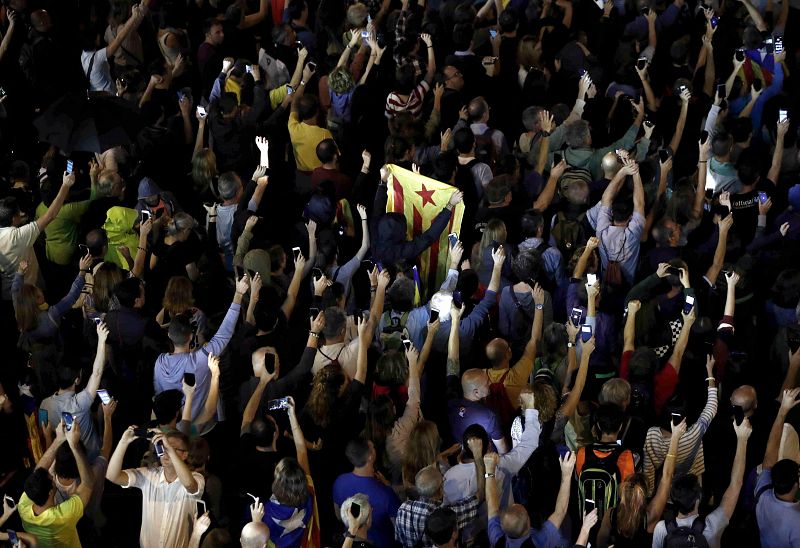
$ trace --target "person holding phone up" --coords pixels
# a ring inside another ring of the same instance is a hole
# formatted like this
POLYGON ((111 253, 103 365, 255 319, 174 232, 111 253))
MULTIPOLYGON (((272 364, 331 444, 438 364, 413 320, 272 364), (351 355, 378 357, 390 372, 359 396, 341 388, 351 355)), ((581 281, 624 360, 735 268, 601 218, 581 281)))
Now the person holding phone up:
POLYGON ((25 531, 35 536, 40 547, 81 547, 76 525, 84 513, 84 508, 89 504, 95 479, 100 482, 100 478, 94 478, 86 456, 81 446, 81 430, 79 421, 74 421, 71 429, 67 430, 63 421, 58 424, 54 441, 39 461, 35 470, 26 480, 24 490, 18 504, 18 511, 25 531), (68 445, 76 462, 80 477, 80 483, 75 494, 60 504, 55 503, 56 491, 53 478, 48 469, 55 459, 56 452, 65 441, 68 445))

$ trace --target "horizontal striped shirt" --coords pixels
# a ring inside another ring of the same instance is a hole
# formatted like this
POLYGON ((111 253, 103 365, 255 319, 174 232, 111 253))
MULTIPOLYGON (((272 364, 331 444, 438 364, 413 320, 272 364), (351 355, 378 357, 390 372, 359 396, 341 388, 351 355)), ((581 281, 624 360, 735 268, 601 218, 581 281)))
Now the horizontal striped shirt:
POLYGON ((391 92, 387 97, 385 108, 385 113, 387 118, 391 118, 402 112, 409 112, 415 117, 419 115, 421 111, 424 97, 430 88, 429 83, 423 80, 414 89, 410 94, 407 99, 402 99, 400 95, 395 92, 391 92))

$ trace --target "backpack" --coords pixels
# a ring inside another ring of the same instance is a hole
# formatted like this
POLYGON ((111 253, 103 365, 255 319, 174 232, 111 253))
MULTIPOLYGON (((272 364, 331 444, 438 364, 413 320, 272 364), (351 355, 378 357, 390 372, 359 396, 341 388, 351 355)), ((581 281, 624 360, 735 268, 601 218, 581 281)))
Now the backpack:
POLYGON ((507 369, 497 382, 490 383, 489 388, 489 393, 485 400, 486 405, 496 413, 504 430, 507 431, 512 423, 515 414, 515 410, 508 397, 504 382, 511 369, 507 369))
POLYGON ((531 332, 534 317, 532 313, 525 308, 520 301, 512 285, 508 288, 515 307, 515 315, 510 335, 512 348, 516 351, 519 347, 523 349, 531 332))
POLYGON ((591 444, 580 449, 584 452, 584 464, 578 479, 579 501, 580 515, 584 515, 586 511, 585 506, 587 500, 594 500, 594 507, 598 509, 598 521, 611 508, 616 507, 619 495, 619 485, 621 481, 621 474, 617 463, 618 459, 625 449, 617 444, 591 444), (606 457, 600 457, 595 454, 595 449, 609 453, 606 457))
POLYGON ((384 312, 382 319, 384 326, 380 335, 380 341, 384 351, 393 349, 398 350, 403 348, 402 340, 404 336, 408 338, 408 333, 406 329, 406 325, 409 316, 409 312, 405 312, 399 316, 392 316, 392 310, 384 312))
POLYGON ((690 526, 678 526, 674 517, 665 523, 667 532, 664 542, 664 548, 708 548, 709 544, 703 534, 705 526, 705 520, 702 516, 697 516, 690 526))
POLYGON ((564 264, 568 264, 575 250, 582 245, 588 240, 584 226, 584 221, 586 216, 584 212, 574 218, 568 218, 564 212, 559 211, 556 216, 556 222, 551 231, 551 235, 564 260, 564 264))
POLYGON ((495 130, 489 128, 481 134, 474 136, 475 140, 475 158, 486 164, 492 169, 496 163, 498 152, 495 147, 492 138, 495 130))

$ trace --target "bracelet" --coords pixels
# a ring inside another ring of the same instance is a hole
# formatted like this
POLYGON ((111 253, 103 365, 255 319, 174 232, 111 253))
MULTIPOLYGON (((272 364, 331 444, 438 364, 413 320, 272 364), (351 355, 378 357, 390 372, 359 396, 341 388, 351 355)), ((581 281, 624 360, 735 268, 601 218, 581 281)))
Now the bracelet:
POLYGON ((676 454, 668 453, 667 453, 666 457, 667 457, 670 458, 668 457, 676 458, 676 454))
POLYGON ((540 133, 541 137, 545 138, 551 136, 551 133, 547 131, 542 130, 540 133))
POLYGON ((309 336, 313 337, 317 339, 321 338, 319 337, 321 336, 317 333, 312 331, 309 331, 309 336))
POLYGON ((305 86, 306 84, 307 83, 303 80, 301 80, 300 85, 301 86, 305 86))
POLYGON ((345 47, 345 49, 351 49, 352 46, 348 43, 345 47))
POLYGON ((210 214, 209 219, 216 219, 217 217, 217 215, 211 215, 210 214))
POLYGON ((698 163, 707 163, 707 160, 699 160, 698 163))
POLYGON ((714 381, 714 382, 716 381, 715 377, 711 376, 713 377, 708 377, 704 380, 709 381, 714 381))
POLYGON ((374 286, 370 288, 370 292, 374 292, 373 293, 377 291, 377 286, 374 286))
POLYGON ((86 273, 86 274, 90 273, 90 269, 80 269, 81 274, 82 273, 86 273))
POLYGON ((147 249, 146 247, 142 247, 141 246, 137 247, 138 250, 145 251, 146 253, 147 249))

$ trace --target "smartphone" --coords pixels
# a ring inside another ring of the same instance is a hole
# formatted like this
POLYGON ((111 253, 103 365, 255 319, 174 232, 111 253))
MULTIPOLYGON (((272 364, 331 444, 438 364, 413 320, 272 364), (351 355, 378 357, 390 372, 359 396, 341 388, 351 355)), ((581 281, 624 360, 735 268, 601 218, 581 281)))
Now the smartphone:
POLYGON ((718 25, 719 19, 719 17, 713 15, 710 21, 712 29, 716 29, 718 25))
POLYGON ((774 40, 772 36, 768 36, 764 41, 764 48, 767 53, 773 53, 774 49, 774 40))
POLYGON ((412 345, 412 341, 406 338, 403 338, 402 341, 406 351, 410 350, 412 345))
POLYGON ((681 269, 677 267, 669 266, 667 269, 667 274, 675 275, 676 276, 680 276, 681 272, 681 269))
POLYGON ((181 101, 186 98, 186 94, 182 91, 178 91, 177 94, 179 101, 181 101))
POLYGON ((196 499, 196 511, 198 516, 202 516, 206 514, 207 510, 206 508, 206 504, 202 499, 198 499, 197 501, 196 499))
POLYGON ((596 505, 595 501, 591 499, 585 499, 584 508, 585 506, 585 511, 586 513, 590 513, 595 509, 596 505))
POLYGON ((144 208, 141 212, 141 221, 142 223, 148 220, 152 217, 152 215, 150 211, 144 208))
POLYGON ((79 244, 78 246, 81 254, 83 256, 89 253, 89 250, 87 245, 83 244, 79 244))
POLYGON ((312 306, 309 310, 310 318, 312 321, 316 319, 320 312, 319 308, 313 307, 312 306))
POLYGON ((265 354, 265 368, 268 373, 273 374, 275 370, 275 355, 269 352, 265 354))
POLYGON ((689 314, 694 306, 695 299, 692 295, 687 295, 686 298, 683 310, 684 314, 689 314))
POLYGON ((581 328, 581 339, 584 343, 589 341, 591 339, 592 335, 592 329, 590 325, 582 325, 581 328))
POLYGON ((775 36, 774 39, 774 52, 775 54, 779 54, 783 52, 783 37, 781 36, 775 36))
POLYGON ((780 109, 779 112, 779 123, 784 123, 787 121, 788 117, 788 111, 785 109, 780 109))
POLYGON ((296 48, 299 50, 303 48, 304 46, 302 42, 298 40, 296 40, 295 43, 296 48))
POLYGON ((615 152, 617 156, 621 159, 624 157, 626 151, 625 151, 622 149, 616 149, 615 152))
POLYGON ((246 73, 248 74, 252 74, 253 70, 253 66, 251 65, 246 65, 246 73))
MULTIPOLYGON (((320 268, 316 267, 312 268, 312 276, 316 282, 317 281, 320 280, 323 276, 324 274, 320 268)), ((365 262, 371 262, 369 261, 362 261, 365 262)), ((371 268, 368 269, 371 270, 371 268)))
POLYGON ((365 30, 363 30, 362 32, 361 30, 361 35, 362 39, 366 39, 365 40, 369 38, 369 31, 365 30))
POLYGON ((98 326, 102 323, 102 318, 98 317, 94 318, 93 317, 93 321, 97 327, 98 326))
POLYGON ((150 431, 145 427, 138 427, 133 429, 134 435, 139 438, 152 439, 156 433, 150 431))
POLYGON ((4 495, 4 499, 8 504, 9 507, 14 508, 16 507, 16 503, 14 499, 10 496, 8 495, 4 495))
POLYGON ((290 95, 294 93, 294 91, 293 87, 287 84, 286 87, 287 91, 287 95, 290 95))
POLYGON ((357 519, 360 515, 361 508, 359 504, 354 502, 352 502, 350 508, 350 512, 353 517, 357 519))
POLYGON ((744 61, 745 59, 745 50, 741 48, 740 48, 736 50, 735 55, 735 59, 740 62, 744 61))
POLYGON ((459 308, 463 305, 463 300, 462 295, 460 291, 457 290, 453 292, 453 298, 452 296, 454 307, 455 305, 458 309, 459 308))
POLYGON ((49 423, 49 417, 47 409, 39 408, 38 415, 38 421, 40 425, 44 425, 48 423, 49 423))
POLYGON ((636 65, 639 70, 644 70, 647 66, 648 61, 647 57, 640 57, 637 59, 637 63, 636 65))
POLYGON ((685 85, 681 85, 680 87, 679 85, 679 92, 682 93, 688 89, 689 88, 685 85))
POLYGON ((207 116, 207 112, 205 108, 205 107, 198 105, 196 109, 197 114, 200 118, 204 118, 207 116))
POLYGON ((430 318, 429 322, 432 323, 436 321, 439 317, 439 311, 435 309, 431 308, 430 311, 430 318))
POLYGON ((758 197, 759 201, 761 204, 765 204, 769 198, 767 194, 764 192, 758 192, 758 197))
POLYGON ((659 158, 661 163, 664 163, 668 161, 671 155, 669 149, 659 149, 658 154, 659 154, 659 158))
POLYGON ((705 130, 702 130, 700 134, 700 140, 701 144, 705 144, 707 141, 709 136, 709 132, 705 130))
POLYGON ((497 251, 501 246, 502 245, 495 241, 494 242, 493 240, 492 245, 493 252, 497 252, 497 251))
POLYGON ((800 348, 800 333, 795 329, 787 329, 787 343, 790 350, 794 353, 800 348))
POLYGON ((562 154, 554 151, 553 156, 553 166, 558 165, 562 162, 563 158, 562 154))
POLYGON ((155 451, 156 455, 160 458, 164 456, 165 452, 165 450, 163 446, 163 442, 160 441, 155 444, 155 451))
POLYGON ((644 125, 649 128, 651 128, 655 125, 653 121, 649 119, 645 119, 644 121, 644 125))
POLYGON ((259 498, 248 492, 245 494, 249 496, 253 499, 254 503, 257 503, 259 500, 259 498))
POLYGON ((489 29, 489 31, 491 39, 495 39, 497 35, 497 30, 493 29, 489 29))
POLYGON ((646 16, 647 16, 650 10, 650 8, 646 6, 641 8, 641 15, 646 16))
POLYGON ((6 531, 10 542, 13 548, 14 547, 19 546, 20 542, 18 537, 15 531, 8 529, 6 531))
POLYGON ((301 254, 301 251, 299 247, 292 247, 293 257, 296 262, 301 254))
POLYGON ((381 262, 377 262, 375 263, 376 265, 379 273, 383 272, 384 268, 383 264, 381 262))
POLYGON ((7 93, 4 89, 5 88, 0 87, 0 98, 6 97, 7 93))
POLYGON ((580 324, 583 313, 582 309, 578 308, 572 308, 570 316, 570 320, 574 326, 579 326, 580 324))
POLYGON ((763 85, 762 80, 758 79, 755 79, 752 84, 753 90, 757 91, 761 90, 763 85))
POLYGON ((74 168, 74 164, 72 160, 67 160, 66 167, 67 174, 68 173, 73 173, 74 168))
POLYGON ((673 426, 677 426, 683 419, 682 415, 678 413, 671 413, 671 418, 672 424, 673 426))
POLYGON ((289 399, 287 396, 282 398, 275 399, 268 401, 268 410, 289 409, 289 402, 288 404, 289 399))
POLYGON ((738 405, 732 405, 732 411, 737 425, 741 425, 744 419, 744 412, 742 407, 738 405))
POLYGON ((104 405, 108 405, 111 401, 112 400, 107 390, 103 389, 98 389, 96 394, 100 397, 101 401, 104 405))
POLYGON ((312 61, 310 61, 306 64, 309 66, 312 71, 316 71, 316 67, 317 67, 316 63, 312 61))
POLYGON ((195 386, 196 381, 196 377, 195 373, 193 373, 185 372, 183 376, 183 380, 187 385, 191 387, 195 386))
POLYGON ((587 284, 589 285, 593 285, 595 284, 597 280, 597 276, 596 274, 588 273, 587 276, 587 284))
POLYGON ((455 247, 457 245, 458 239, 458 234, 454 233, 450 233, 448 236, 449 245, 451 249, 455 247))
POLYGON ((66 412, 62 412, 62 419, 66 427, 66 431, 70 431, 74 423, 74 416, 70 413, 66 412))
POLYGON ((716 92, 717 96, 721 99, 724 99, 726 96, 726 85, 725 83, 717 85, 716 92))

